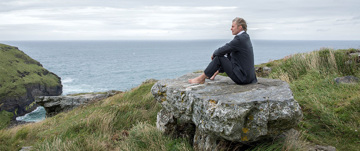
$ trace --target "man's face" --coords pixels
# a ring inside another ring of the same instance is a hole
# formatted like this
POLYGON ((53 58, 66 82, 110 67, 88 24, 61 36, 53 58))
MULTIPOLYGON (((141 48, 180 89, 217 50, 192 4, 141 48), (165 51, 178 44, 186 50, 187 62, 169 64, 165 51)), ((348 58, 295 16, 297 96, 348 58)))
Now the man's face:
POLYGON ((232 24, 231 30, 233 35, 237 35, 239 32, 243 30, 242 27, 243 26, 238 26, 234 21, 232 24))

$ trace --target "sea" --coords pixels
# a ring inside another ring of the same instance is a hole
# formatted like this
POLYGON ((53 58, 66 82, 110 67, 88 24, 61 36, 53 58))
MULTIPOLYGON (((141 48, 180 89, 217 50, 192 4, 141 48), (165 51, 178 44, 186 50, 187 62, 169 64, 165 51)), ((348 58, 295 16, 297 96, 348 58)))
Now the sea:
MULTIPOLYGON (((155 79, 159 80, 175 78, 188 73, 200 70, 204 70, 207 65, 211 61, 210 57, 215 50, 231 40, 220 39, 218 40, 149 40, 145 41, 135 40, 81 41, 0 41, 1 43, 17 47, 31 57, 41 63, 43 67, 56 74, 60 77, 63 85, 63 95, 87 92, 100 92, 112 90, 126 91, 141 84, 144 81, 148 79, 155 79)), ((360 40, 344 41, 301 40, 252 40, 255 60, 255 64, 259 64, 283 58, 283 57, 298 53, 303 53, 323 49, 321 48, 342 49, 352 48, 360 49, 360 40)), ((31 113, 16 118, 20 121, 33 122, 37 122, 45 119, 45 111, 43 107, 39 107, 31 113)))

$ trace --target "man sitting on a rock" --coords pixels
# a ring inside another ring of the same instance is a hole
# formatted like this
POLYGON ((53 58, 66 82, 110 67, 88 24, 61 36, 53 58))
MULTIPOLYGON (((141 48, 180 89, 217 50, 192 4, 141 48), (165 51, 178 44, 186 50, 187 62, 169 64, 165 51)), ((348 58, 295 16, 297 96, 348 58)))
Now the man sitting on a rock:
POLYGON ((256 83, 257 81, 254 66, 254 59, 252 43, 251 44, 250 38, 246 31, 247 31, 247 25, 245 20, 237 17, 233 20, 231 30, 233 35, 236 35, 232 41, 226 44, 218 49, 214 51, 213 55, 211 57, 212 61, 208 65, 203 74, 193 79, 188 79, 189 83, 194 84, 201 84, 205 83, 205 79, 211 78, 209 79, 214 81, 215 76, 219 73, 225 72, 235 83, 239 84, 243 84, 256 83))

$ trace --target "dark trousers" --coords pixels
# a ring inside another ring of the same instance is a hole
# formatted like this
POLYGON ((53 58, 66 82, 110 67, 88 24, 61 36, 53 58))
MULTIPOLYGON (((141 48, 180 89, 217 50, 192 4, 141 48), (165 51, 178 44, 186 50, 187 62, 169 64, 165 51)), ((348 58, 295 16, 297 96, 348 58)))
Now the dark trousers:
POLYGON ((215 72, 219 70, 219 72, 225 72, 235 83, 239 84, 241 83, 239 79, 237 77, 233 71, 233 65, 228 57, 222 56, 215 56, 212 61, 211 61, 207 67, 204 72, 206 76, 210 78, 211 77, 213 76, 215 72))

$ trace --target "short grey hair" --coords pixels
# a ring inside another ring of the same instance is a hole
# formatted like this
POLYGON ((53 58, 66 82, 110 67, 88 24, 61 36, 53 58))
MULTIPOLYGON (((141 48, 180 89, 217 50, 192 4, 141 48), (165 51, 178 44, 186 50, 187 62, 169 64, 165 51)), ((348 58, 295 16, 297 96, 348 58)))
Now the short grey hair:
POLYGON ((246 21, 242 18, 236 17, 236 18, 232 20, 234 21, 231 21, 236 23, 236 25, 240 26, 241 25, 244 31, 247 31, 247 25, 246 21))

